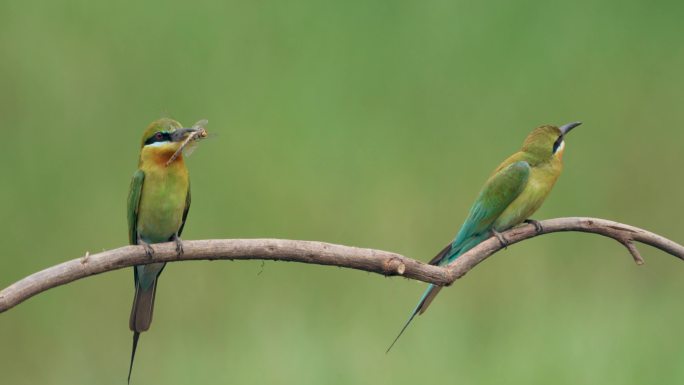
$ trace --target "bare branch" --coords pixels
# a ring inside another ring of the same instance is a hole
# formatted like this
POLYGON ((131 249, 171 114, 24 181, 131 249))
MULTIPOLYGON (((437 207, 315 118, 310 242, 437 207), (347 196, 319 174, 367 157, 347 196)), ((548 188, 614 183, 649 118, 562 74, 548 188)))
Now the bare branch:
MULTIPOLYGON (((147 257, 142 246, 127 246, 74 259, 33 274, 0 291, 0 313, 10 309, 27 299, 44 291, 85 277, 135 265, 156 262, 169 262, 185 260, 268 260, 296 262, 343 267, 377 273, 387 276, 397 275, 446 287, 463 276, 478 264, 502 248, 501 242, 492 236, 447 266, 433 266, 392 252, 338 245, 320 242, 271 239, 239 239, 184 241, 184 255, 176 256, 175 243, 154 244, 155 254, 152 258, 147 257)), ((509 245, 543 234, 565 231, 576 231, 598 234, 614 239, 627 247, 636 262, 640 264, 644 262, 634 245, 635 241, 655 247, 684 261, 684 246, 658 235, 639 228, 603 219, 574 217, 552 219, 539 222, 537 227, 533 224, 525 224, 502 233, 509 245)))

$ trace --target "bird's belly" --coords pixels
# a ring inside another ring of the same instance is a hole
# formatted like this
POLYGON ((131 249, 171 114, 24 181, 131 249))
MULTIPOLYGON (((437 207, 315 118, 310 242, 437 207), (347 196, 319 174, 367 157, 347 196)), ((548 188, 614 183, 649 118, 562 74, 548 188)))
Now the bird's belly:
POLYGON ((182 215, 182 211, 178 214, 169 211, 141 210, 138 225, 138 233, 143 240, 148 243, 157 243, 169 241, 178 230, 180 227, 182 215))
POLYGON ((147 179, 143 189, 139 209, 137 229, 140 236, 145 242, 151 243, 168 242, 179 229, 182 223, 182 218, 186 203, 187 183, 178 183, 178 181, 164 179, 153 183, 148 183, 147 179))
POLYGON ((498 231, 504 231, 513 227, 521 223, 538 210, 551 190, 556 179, 548 183, 549 181, 540 180, 532 176, 527 185, 521 193, 504 211, 493 224, 494 229, 498 231))

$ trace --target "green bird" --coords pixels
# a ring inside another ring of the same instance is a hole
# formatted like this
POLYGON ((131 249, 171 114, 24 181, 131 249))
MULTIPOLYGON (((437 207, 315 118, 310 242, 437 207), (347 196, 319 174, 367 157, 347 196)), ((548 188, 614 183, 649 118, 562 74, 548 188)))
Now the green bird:
MULTIPOLYGON (((534 224, 540 230, 539 223, 529 218, 542 204, 554 185, 562 170, 562 158, 565 146, 565 136, 582 122, 574 122, 560 127, 545 125, 535 128, 526 138, 521 149, 502 162, 494 171, 481 190, 466 219, 453 241, 435 256, 429 263, 433 265, 446 265, 494 234, 505 247, 507 243, 500 233, 526 221, 534 224)), ((387 350, 389 351, 406 329, 416 315, 424 313, 442 288, 431 284, 424 293, 398 335, 387 350)))
MULTIPOLYGON (((138 169, 133 175, 128 198, 128 213, 129 243, 133 245, 142 245, 150 258, 154 252, 150 244, 174 241, 179 255, 184 252, 180 236, 183 230, 191 203, 189 175, 182 155, 175 155, 190 134, 198 130, 197 128, 183 128, 179 122, 166 118, 153 121, 143 133, 138 169)), ((129 326, 133 334, 133 343, 128 376, 129 383, 138 340, 140 333, 149 329, 151 323, 158 278, 166 263, 152 263, 134 266, 135 295, 130 317, 129 326)))

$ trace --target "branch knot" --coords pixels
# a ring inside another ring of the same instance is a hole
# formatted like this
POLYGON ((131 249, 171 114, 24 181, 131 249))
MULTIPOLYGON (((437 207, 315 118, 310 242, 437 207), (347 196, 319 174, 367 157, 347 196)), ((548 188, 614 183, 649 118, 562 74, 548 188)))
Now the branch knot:
POLYGON ((398 275, 402 276, 406 270, 406 265, 398 258, 389 258, 384 264, 383 268, 384 272, 383 273, 387 276, 398 275))

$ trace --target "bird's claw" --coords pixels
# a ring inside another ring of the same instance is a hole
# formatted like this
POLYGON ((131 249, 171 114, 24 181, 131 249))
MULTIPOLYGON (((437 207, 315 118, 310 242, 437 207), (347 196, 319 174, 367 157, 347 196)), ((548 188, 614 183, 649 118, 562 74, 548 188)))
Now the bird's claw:
POLYGON ((497 238, 501 245, 504 249, 507 249, 509 243, 501 233, 493 229, 492 230, 492 234, 497 238))
POLYGON ((148 258, 152 258, 155 252, 154 250, 149 243, 145 242, 138 234, 137 239, 137 243, 143 247, 145 251, 145 253, 148 258))
POLYGON ((174 235, 174 239, 173 239, 176 245, 176 251, 178 256, 179 256, 183 255, 184 251, 182 240, 176 235, 174 235))
POLYGON ((543 227, 539 221, 532 219, 527 219, 523 222, 526 223, 531 224, 534 226, 537 233, 537 234, 541 234, 543 231, 543 227))
POLYGON ((145 251, 145 253, 148 258, 152 258, 153 257, 155 252, 153 248, 152 248, 150 244, 146 243, 143 242, 142 245, 145 251))

